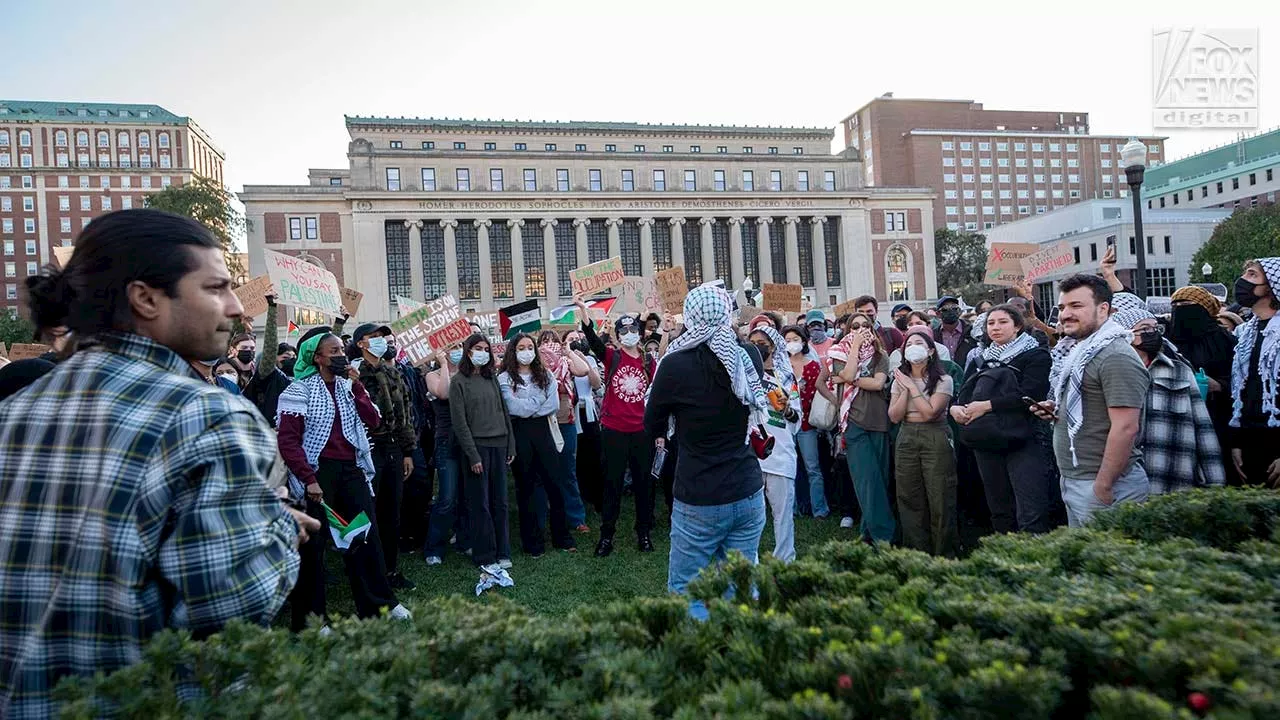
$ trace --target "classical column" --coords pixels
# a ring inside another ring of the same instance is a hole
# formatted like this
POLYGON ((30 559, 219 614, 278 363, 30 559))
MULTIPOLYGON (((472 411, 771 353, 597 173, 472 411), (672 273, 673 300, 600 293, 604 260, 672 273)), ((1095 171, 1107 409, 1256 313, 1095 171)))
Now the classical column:
POLYGON ((757 254, 760 277, 755 279, 758 289, 766 283, 773 283, 770 226, 772 222, 772 217, 759 217, 756 219, 757 225, 757 240, 758 250, 757 254))
POLYGON ((522 229, 524 225, 524 220, 506 220, 511 244, 513 282, 515 302, 523 302, 526 298, 526 273, 524 261, 522 239, 522 229))
POLYGON ((811 254, 814 276, 815 299, 814 306, 819 307, 827 305, 829 300, 829 292, 827 280, 827 266, 825 250, 824 233, 825 216, 813 216, 811 220, 811 254))
POLYGON ((670 238, 672 253, 672 266, 683 266, 685 262, 684 256, 683 235, 683 226, 686 221, 684 217, 674 217, 668 219, 670 230, 670 238))
POLYGON ((655 220, 650 217, 643 217, 638 219, 640 237, 641 271, 643 276, 647 277, 655 274, 653 249, 652 226, 655 220))
MULTIPOLYGON (((701 228, 701 243, 700 247, 702 267, 702 281, 706 282, 717 279, 714 259, 713 226, 715 217, 704 217, 699 220, 701 228)), ((725 277, 726 284, 731 279, 725 277)))
POLYGON ((458 274, 457 270, 458 264, 457 258, 456 235, 455 231, 458 224, 457 219, 444 219, 439 222, 444 231, 445 261, 448 293, 456 299, 460 293, 458 274))
POLYGON ((417 299, 425 299, 424 294, 424 265, 422 253, 421 229, 424 223, 420 220, 406 220, 404 224, 409 230, 409 254, 412 298, 417 299))
POLYGON ((621 252, 620 247, 620 240, 619 227, 621 222, 621 218, 608 218, 605 222, 607 230, 608 242, 608 253, 609 257, 615 257, 620 256, 621 252))
POLYGON ((548 309, 558 306, 558 283, 555 238, 555 228, 558 224, 558 219, 549 218, 539 221, 543 231, 544 257, 544 271, 546 288, 547 304, 548 309))
POLYGON ((859 204, 856 209, 850 210, 841 215, 840 230, 840 243, 844 272, 842 276, 843 294, 846 299, 853 298, 863 294, 869 294, 879 297, 886 297, 887 288, 876 288, 874 269, 877 259, 873 257, 872 246, 869 236, 868 217, 865 209, 859 204))
POLYGON ((489 308, 493 306, 493 292, 492 263, 488 230, 493 221, 486 219, 475 219, 474 224, 477 229, 478 247, 478 258, 480 273, 480 300, 482 308, 489 308))
POLYGON ((577 265, 580 267, 589 263, 589 255, 587 235, 587 228, 591 223, 590 218, 574 218, 573 223, 576 233, 575 237, 576 243, 577 265))
POLYGON ((741 225, 743 221, 743 217, 730 217, 729 222, 730 274, 732 279, 731 287, 737 289, 742 288, 744 280, 744 254, 742 243, 741 225))
POLYGON ((797 227, 800 218, 794 216, 789 216, 784 219, 785 227, 785 254, 787 278, 787 282, 799 283, 799 269, 797 227))

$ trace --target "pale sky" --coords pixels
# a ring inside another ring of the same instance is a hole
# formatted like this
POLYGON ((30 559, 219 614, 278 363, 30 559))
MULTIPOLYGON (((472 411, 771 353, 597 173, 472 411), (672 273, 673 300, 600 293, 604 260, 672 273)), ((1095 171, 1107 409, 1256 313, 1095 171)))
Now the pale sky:
MULTIPOLYGON (((1280 125, 1280 32, 1280 15, 1269 2, 1065 2, 887 2, 868 12, 868 1, 574 0, 316 0, 289 2, 266 0, 0 0, 0 34, 6 51, 0 97, 7 99, 155 103, 196 120, 226 153, 225 180, 237 192, 244 184, 305 183, 308 167, 346 167, 343 114, 832 127, 875 96, 891 90, 898 97, 972 99, 990 108, 1087 111, 1095 133, 1152 133, 1152 27, 1259 27, 1261 129, 1280 125)), ((1234 132, 1164 131, 1171 159, 1231 140, 1234 132)))

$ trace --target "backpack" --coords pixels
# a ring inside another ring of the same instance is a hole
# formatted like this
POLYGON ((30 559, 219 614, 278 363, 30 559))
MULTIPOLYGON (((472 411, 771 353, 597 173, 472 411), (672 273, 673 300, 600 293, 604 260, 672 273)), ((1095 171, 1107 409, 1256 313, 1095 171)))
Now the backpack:
MULTIPOLYGON (((985 451, 1004 451, 1020 447, 1032 438, 1033 421, 1025 412, 993 411, 967 424, 958 426, 959 441, 971 449, 985 451)), ((1021 371, 1011 366, 997 361, 988 361, 979 367, 978 371, 964 383, 956 399, 956 403, 962 405, 975 401, 988 401, 998 397, 1020 396, 1021 371)))
MULTIPOLYGON (((613 375, 621 363, 621 350, 615 349, 609 358, 606 368, 604 383, 606 389, 613 375)), ((652 384, 655 368, 653 358, 646 352, 641 352, 643 368, 648 381, 652 384)))

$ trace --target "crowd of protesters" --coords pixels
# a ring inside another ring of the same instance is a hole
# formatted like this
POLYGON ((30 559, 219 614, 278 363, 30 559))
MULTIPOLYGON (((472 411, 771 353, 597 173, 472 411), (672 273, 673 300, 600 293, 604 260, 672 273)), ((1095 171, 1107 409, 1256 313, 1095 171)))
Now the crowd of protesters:
POLYGON ((634 503, 634 550, 651 554, 655 530, 669 526, 668 589, 679 594, 701 570, 736 551, 756 561, 764 529, 771 521, 774 558, 795 560, 797 522, 830 522, 851 538, 955 556, 988 531, 1042 533, 1064 524, 1081 525, 1117 504, 1197 486, 1280 483, 1280 325, 1280 257, 1246 262, 1229 307, 1199 286, 1178 289, 1169 317, 1158 317, 1117 279, 1110 252, 1099 270, 1063 280, 1053 317, 1039 308, 1024 285, 1009 302, 968 307, 952 296, 923 308, 860 296, 847 316, 749 311, 716 284, 691 288, 680 315, 619 316, 602 326, 579 301, 574 325, 504 339, 480 331, 419 367, 407 362, 389 326, 366 322, 345 335, 347 316, 305 332, 295 345, 279 341, 276 298, 270 296, 261 338, 245 320, 215 238, 193 221, 154 210, 108 213, 86 226, 67 265, 28 280, 28 306, 49 355, 0 366, 0 572, 8 620, 0 629, 0 717, 47 715, 58 678, 113 669, 139 660, 145 638, 168 626, 207 636, 235 617, 268 623, 288 600, 295 630, 327 617, 325 553, 338 549, 358 615, 410 618, 399 596, 415 588, 401 570, 410 561, 438 567, 450 552, 465 554, 478 570, 477 592, 514 585, 512 522, 524 557, 578 552, 579 540, 592 539, 597 563, 614 554, 623 503, 634 503))

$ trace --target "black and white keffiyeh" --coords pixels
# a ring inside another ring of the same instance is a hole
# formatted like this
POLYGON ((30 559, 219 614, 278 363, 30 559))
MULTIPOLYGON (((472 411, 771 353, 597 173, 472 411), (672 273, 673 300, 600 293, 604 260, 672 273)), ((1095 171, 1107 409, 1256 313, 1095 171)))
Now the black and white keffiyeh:
POLYGON ((767 404, 760 380, 746 351, 738 344, 737 337, 731 326, 732 303, 728 294, 720 287, 704 285, 691 290, 684 300, 684 331, 668 345, 665 357, 708 344, 728 373, 735 394, 743 404, 754 412, 766 413, 767 404))
MULTIPOLYGON (((1259 334, 1259 319, 1255 316, 1235 331, 1238 341, 1234 352, 1231 381, 1231 389, 1234 400, 1232 416, 1229 423, 1233 427, 1239 427, 1243 408, 1243 392, 1249 370, 1249 363, 1257 341, 1262 343, 1259 359, 1258 370, 1262 383, 1262 409, 1269 427, 1280 427, 1280 409, 1276 403, 1276 394, 1280 373, 1280 322, 1273 318, 1259 334)), ((1255 260, 1262 267, 1273 294, 1280 292, 1280 256, 1255 260)))
POLYGON ((983 361, 994 361, 1005 364, 1027 351, 1039 347, 1038 341, 1032 336, 1025 332, 1021 332, 1011 341, 1002 345, 993 342, 982 351, 983 361))
POLYGON ((1062 366, 1052 381, 1052 396, 1058 405, 1058 413, 1067 423, 1073 467, 1079 467, 1074 440, 1083 423, 1083 400, 1081 390, 1085 368, 1099 352, 1115 341, 1122 340, 1127 343, 1132 341, 1132 332, 1110 318, 1089 337, 1076 341, 1062 362, 1062 366))
MULTIPOLYGON (((318 467, 319 457, 328 442, 333 425, 335 410, 339 413, 343 437, 356 449, 356 464, 363 471, 372 496, 374 492, 372 481, 375 474, 367 432, 357 412, 351 380, 343 377, 335 378, 334 392, 331 396, 320 374, 313 374, 302 380, 297 380, 290 384, 280 396, 277 413, 277 427, 281 416, 286 414, 304 417, 303 449, 308 462, 313 468, 318 467), (333 398, 337 397, 337 409, 333 398)), ((288 477, 291 496, 300 497, 305 491, 301 482, 290 472, 288 477)))
POLYGON ((774 371, 779 377, 783 383, 787 387, 796 382, 793 369, 790 362, 790 357, 786 350, 785 341, 780 333, 770 325, 761 325, 750 332, 761 332, 767 336, 774 348, 772 358, 774 371))

